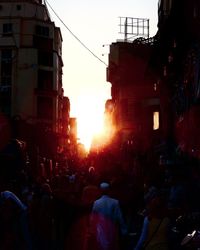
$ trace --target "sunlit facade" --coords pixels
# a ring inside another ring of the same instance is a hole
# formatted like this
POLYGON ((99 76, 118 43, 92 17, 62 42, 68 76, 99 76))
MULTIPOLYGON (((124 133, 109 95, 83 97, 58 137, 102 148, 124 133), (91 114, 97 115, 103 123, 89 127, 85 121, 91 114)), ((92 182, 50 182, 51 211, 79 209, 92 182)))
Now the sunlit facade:
MULTIPOLYGON (((159 127, 155 130, 153 129, 154 117, 155 112, 159 112, 160 107, 159 94, 159 87, 155 85, 156 79, 155 72, 151 69, 150 62, 152 54, 152 45, 151 40, 144 40, 144 42, 136 39, 134 42, 117 42, 110 45, 109 64, 107 72, 107 79, 112 85, 111 91, 113 106, 114 104, 113 117, 113 123, 116 135, 118 135, 121 144, 128 143, 132 140, 135 145, 140 141, 141 148, 147 148, 151 146, 153 142, 155 133, 159 133, 159 127)), ((136 148, 140 148, 138 144, 136 148)))
POLYGON ((44 2, 39 0, 26 0, 21 1, 5 0, 7 1, 0 0, 0 32, 1 36, 0 43, 0 105, 0 110, 8 117, 12 119, 18 119, 36 127, 39 132, 40 136, 46 131, 48 133, 61 133, 63 129, 62 119, 63 101, 62 74, 62 69, 63 65, 62 58, 62 37, 60 29, 51 21, 47 8, 44 2))

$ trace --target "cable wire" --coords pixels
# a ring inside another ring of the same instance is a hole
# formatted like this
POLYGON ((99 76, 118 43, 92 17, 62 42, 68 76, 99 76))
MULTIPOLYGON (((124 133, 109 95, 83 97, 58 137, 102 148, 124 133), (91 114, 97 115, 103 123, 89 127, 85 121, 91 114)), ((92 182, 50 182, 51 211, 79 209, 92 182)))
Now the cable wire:
POLYGON ((97 59, 102 63, 107 66, 109 66, 95 54, 78 38, 69 28, 59 16, 54 10, 52 6, 51 6, 47 0, 45 0, 45 1, 56 16, 65 27, 76 40, 87 50, 97 59))

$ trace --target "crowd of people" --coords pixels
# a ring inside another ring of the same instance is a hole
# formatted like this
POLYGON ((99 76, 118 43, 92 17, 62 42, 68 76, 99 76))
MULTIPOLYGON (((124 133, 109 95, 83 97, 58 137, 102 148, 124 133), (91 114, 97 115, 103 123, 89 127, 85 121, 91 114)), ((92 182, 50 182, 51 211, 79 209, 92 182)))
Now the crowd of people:
POLYGON ((199 212, 200 204, 197 199, 196 194, 200 191, 199 180, 199 167, 196 162, 187 168, 181 164, 173 164, 169 166, 159 166, 155 168, 140 166, 147 171, 135 177, 136 171, 128 171, 118 164, 104 166, 104 171, 100 171, 98 162, 82 166, 73 165, 68 163, 56 164, 56 170, 46 177, 43 171, 34 178, 23 170, 17 180, 12 179, 9 183, 1 183, 0 190, 0 249, 5 250, 74 250, 138 250, 142 249, 149 250, 177 250, 181 245, 173 239, 172 228, 178 216, 190 212, 199 212))

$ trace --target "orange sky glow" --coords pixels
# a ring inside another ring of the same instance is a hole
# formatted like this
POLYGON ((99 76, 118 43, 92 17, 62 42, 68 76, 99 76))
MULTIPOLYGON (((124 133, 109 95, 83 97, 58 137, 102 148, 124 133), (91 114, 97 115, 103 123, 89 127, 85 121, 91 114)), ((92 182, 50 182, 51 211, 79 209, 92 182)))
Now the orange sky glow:
POLYGON ((106 100, 111 99, 111 84, 106 81, 106 64, 108 63, 109 45, 117 40, 125 38, 119 32, 119 17, 133 17, 150 18, 150 36, 154 35, 157 29, 157 12, 158 0, 127 0, 122 1, 110 0, 93 1, 89 0, 82 1, 80 0, 69 1, 61 0, 57 1, 51 0, 47 0, 57 14, 76 36, 97 56, 106 63, 102 63, 84 48, 72 35, 48 7, 52 19, 61 30, 63 39, 63 61, 64 65, 63 72, 63 79, 64 95, 69 97, 71 106, 70 117, 77 117, 77 126, 79 142, 83 143, 87 149, 89 149, 93 136, 97 134, 101 134, 103 130, 104 113, 106 100))

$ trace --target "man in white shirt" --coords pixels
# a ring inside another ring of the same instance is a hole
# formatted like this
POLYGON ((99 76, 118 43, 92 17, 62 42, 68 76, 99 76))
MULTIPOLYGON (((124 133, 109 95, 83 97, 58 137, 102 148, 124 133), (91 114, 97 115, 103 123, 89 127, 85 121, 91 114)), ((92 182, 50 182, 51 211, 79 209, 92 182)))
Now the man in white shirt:
POLYGON ((118 200, 110 197, 109 194, 110 185, 106 182, 100 183, 100 188, 102 192, 102 196, 93 203, 91 218, 91 230, 96 239, 97 249, 102 250, 119 250, 119 239, 120 235, 127 235, 127 228, 125 224, 118 200))

